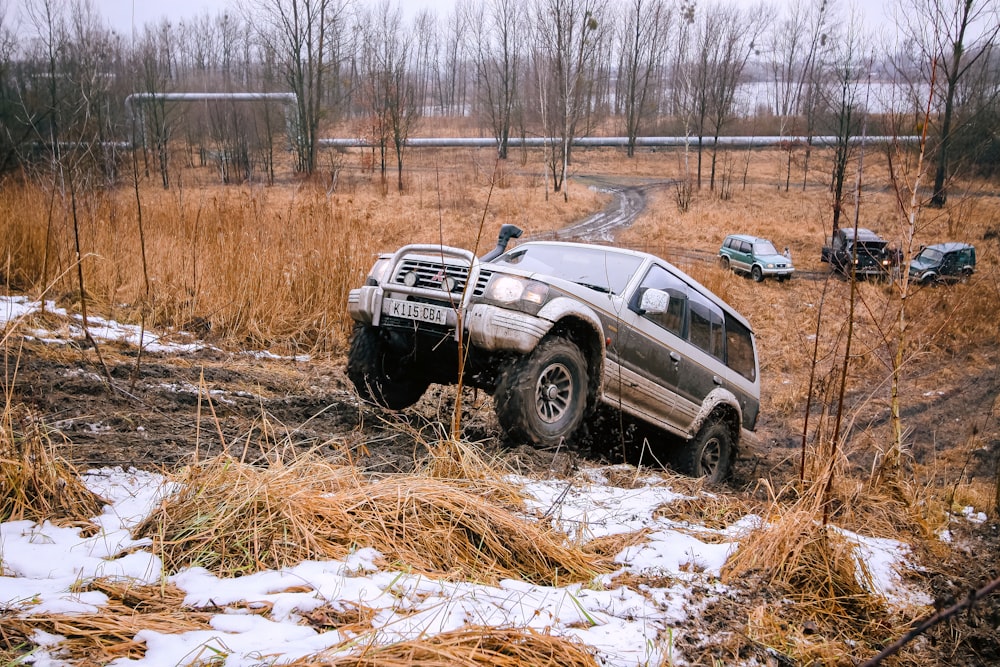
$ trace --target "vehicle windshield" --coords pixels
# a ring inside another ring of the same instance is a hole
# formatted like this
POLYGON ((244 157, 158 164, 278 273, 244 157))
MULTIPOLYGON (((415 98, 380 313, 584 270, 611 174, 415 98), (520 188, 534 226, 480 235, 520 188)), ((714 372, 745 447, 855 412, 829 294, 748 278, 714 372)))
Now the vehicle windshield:
POLYGON ((754 244, 754 251, 756 255, 764 256, 767 255, 775 255, 779 254, 775 247, 770 241, 762 240, 757 240, 754 244))
POLYGON ((928 247, 923 249, 917 256, 917 259, 928 264, 935 264, 940 262, 943 257, 943 253, 937 249, 928 247))
POLYGON ((617 252, 601 247, 582 247, 541 244, 519 246, 497 258, 492 263, 512 266, 521 270, 548 275, 582 285, 601 292, 621 295, 629 281, 642 263, 642 258, 617 252))

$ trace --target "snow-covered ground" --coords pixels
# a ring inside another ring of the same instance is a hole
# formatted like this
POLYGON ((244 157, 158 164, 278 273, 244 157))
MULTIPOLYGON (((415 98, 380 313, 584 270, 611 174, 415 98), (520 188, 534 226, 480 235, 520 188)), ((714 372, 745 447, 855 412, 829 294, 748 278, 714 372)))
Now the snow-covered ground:
MULTIPOLYGON (((146 540, 134 541, 130 532, 170 491, 170 481, 153 472, 111 468, 88 471, 83 481, 109 503, 95 520, 97 532, 28 521, 0 523, 0 610, 21 615, 95 613, 107 602, 106 596, 79 584, 95 578, 118 578, 149 585, 168 581, 186 592, 185 606, 221 610, 212 617, 212 629, 168 634, 146 628, 135 637, 147 646, 140 660, 118 659, 111 666, 177 667, 211 658, 229 667, 285 663, 330 649, 346 652, 365 643, 386 643, 429 636, 471 624, 533 629, 578 640, 591 648, 599 663, 609 666, 661 665, 668 654, 673 665, 685 662, 671 640, 696 629, 699 611, 713 595, 727 594, 719 576, 725 561, 760 518, 748 515, 722 530, 676 522, 654 514, 661 505, 684 497, 671 489, 668 475, 646 474, 630 489, 608 483, 612 470, 598 468, 579 473, 573 480, 517 479, 528 499, 525 515, 545 514, 570 536, 579 540, 648 528, 648 539, 617 554, 618 571, 582 585, 543 586, 507 579, 494 586, 440 579, 380 568, 378 552, 363 547, 344 560, 308 561, 280 571, 267 571, 231 579, 218 577, 202 568, 190 568, 169 576, 146 540), (322 606, 347 609, 358 605, 374 610, 369 635, 359 641, 336 630, 321 631, 299 622, 303 614, 322 606), (648 582, 671 582, 660 588, 649 585, 630 587, 616 583, 618 574, 636 574, 648 582), (266 616, 247 611, 257 605, 271 609, 266 616)), ((899 542, 850 534, 880 596, 910 603, 922 595, 902 585, 909 549, 899 542)), ((24 661, 38 665, 58 665, 66 658, 58 637, 38 632, 32 639, 41 647, 24 661)), ((40 306, 22 299, 0 297, 0 326, 40 306)), ((138 342, 136 329, 100 319, 101 337, 138 342)), ((42 340, 63 339, 52 332, 24 331, 42 340)))
MULTIPOLYGON (((647 476, 638 488, 624 489, 607 484, 599 470, 569 482, 521 480, 532 506, 559 509, 552 520, 593 537, 650 528, 649 539, 618 554, 619 572, 601 576, 586 585, 541 586, 508 579, 495 586, 442 580, 377 568, 378 553, 365 547, 344 560, 308 561, 291 568, 228 579, 196 567, 165 578, 186 593, 185 606, 230 609, 214 615, 211 629, 170 634, 142 629, 136 637, 147 645, 142 660, 120 659, 110 664, 164 667, 190 664, 208 655, 224 658, 226 667, 279 664, 345 644, 344 652, 359 644, 336 630, 321 632, 299 623, 301 615, 324 605, 338 610, 359 604, 376 611, 368 640, 391 642, 424 637, 471 624, 527 628, 575 638, 590 647, 601 664, 612 666, 659 665, 668 651, 676 663, 681 657, 665 637, 677 637, 695 624, 706 594, 726 594, 717 577, 728 555, 758 518, 750 515, 721 531, 653 517, 654 509, 680 497, 656 475, 647 476), (670 587, 633 589, 613 583, 620 572, 647 576, 649 581, 672 581, 670 587), (248 604, 270 607, 267 617, 247 612, 248 604), (697 605, 688 594, 693 587, 699 590, 697 605)), ((107 601, 103 592, 79 592, 81 582, 96 578, 128 579, 140 584, 158 584, 165 577, 161 563, 146 541, 131 539, 130 530, 158 505, 169 485, 160 475, 136 470, 104 469, 91 471, 83 478, 88 487, 111 502, 95 521, 101 530, 89 536, 76 529, 22 520, 0 524, 0 607, 27 615, 94 613, 107 601)), ((906 595, 898 575, 908 552, 899 542, 854 537, 879 589, 887 596, 906 595)), ((39 634, 32 639, 44 647, 27 660, 37 665, 59 665, 61 637, 39 634)))

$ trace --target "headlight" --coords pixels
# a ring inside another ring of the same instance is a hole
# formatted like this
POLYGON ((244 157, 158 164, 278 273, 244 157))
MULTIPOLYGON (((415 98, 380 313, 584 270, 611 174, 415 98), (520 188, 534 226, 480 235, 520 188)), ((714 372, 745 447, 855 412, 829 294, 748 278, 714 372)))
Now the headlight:
POLYGON ((772 269, 776 266, 772 263, 768 263, 765 268, 772 269))
POLYGON ((390 258, 380 258, 374 264, 368 275, 368 284, 380 284, 383 280, 390 264, 390 258))
POLYGON ((485 298, 502 303, 512 303, 522 300, 535 304, 541 304, 547 295, 548 288, 545 284, 513 276, 501 275, 493 278, 490 282, 484 295, 485 298))

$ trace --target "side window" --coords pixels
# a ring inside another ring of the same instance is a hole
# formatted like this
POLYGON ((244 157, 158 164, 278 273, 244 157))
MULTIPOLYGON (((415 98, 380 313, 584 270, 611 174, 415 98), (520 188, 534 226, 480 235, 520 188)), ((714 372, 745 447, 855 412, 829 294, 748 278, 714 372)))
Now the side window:
POLYGON ((641 315, 678 336, 683 336, 683 328, 687 299, 687 290, 685 284, 679 279, 659 265, 654 265, 646 275, 636 292, 630 304, 632 310, 638 313, 642 295, 649 288, 663 290, 669 294, 670 298, 667 312, 655 314, 651 313, 641 315))
POLYGON ((711 355, 720 359, 724 359, 724 316, 722 310, 717 306, 696 293, 692 293, 689 298, 689 341, 711 355))
POLYGON ((727 314, 725 323, 726 327, 726 362, 729 367, 752 382, 756 379, 756 366, 751 333, 745 326, 727 314))
POLYGON ((752 249, 752 245, 746 241, 742 241, 741 244, 740 251, 744 253, 750 253, 752 249))

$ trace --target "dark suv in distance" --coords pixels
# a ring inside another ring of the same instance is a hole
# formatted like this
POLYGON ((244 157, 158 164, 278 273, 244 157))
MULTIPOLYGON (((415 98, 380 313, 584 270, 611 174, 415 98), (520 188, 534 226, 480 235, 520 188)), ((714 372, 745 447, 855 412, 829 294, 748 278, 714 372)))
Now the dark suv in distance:
POLYGON ((409 245, 378 257, 363 286, 350 291, 347 308, 355 323, 346 372, 362 398, 390 409, 402 409, 416 402, 431 383, 457 384, 491 392, 498 421, 509 438, 542 446, 555 446, 571 438, 599 406, 621 411, 665 435, 655 447, 675 456, 687 474, 719 482, 727 476, 739 442, 755 429, 760 405, 760 379, 755 337, 748 322, 719 298, 668 262, 647 253, 599 245, 561 242, 526 242, 506 251, 507 240, 520 235, 518 228, 505 224, 496 249, 480 259, 465 249, 438 245, 409 245))
POLYGON ((761 282, 767 277, 773 277, 780 281, 786 280, 792 276, 794 269, 790 255, 779 253, 771 241, 749 235, 733 234, 726 237, 719 251, 719 259, 722 269, 731 269, 748 274, 757 282, 761 282))
POLYGON ((859 278, 886 279, 890 277, 893 269, 893 257, 890 251, 888 241, 869 229, 855 228, 838 228, 830 240, 830 244, 821 248, 821 261, 830 263, 832 270, 847 278, 853 274, 859 278))
POLYGON ((974 246, 965 243, 949 242, 922 247, 918 254, 912 259, 909 265, 909 279, 923 285, 965 281, 975 272, 976 258, 976 251, 974 246))

